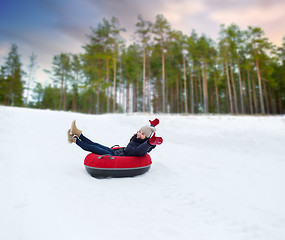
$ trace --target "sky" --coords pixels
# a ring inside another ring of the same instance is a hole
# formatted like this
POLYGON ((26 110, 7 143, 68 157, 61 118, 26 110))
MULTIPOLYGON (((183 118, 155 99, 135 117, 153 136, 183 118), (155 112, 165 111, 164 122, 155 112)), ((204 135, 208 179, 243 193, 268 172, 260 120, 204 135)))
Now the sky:
POLYGON ((83 53, 82 46, 89 41, 86 35, 91 33, 90 27, 95 27, 105 18, 110 20, 113 15, 120 20, 120 26, 127 30, 122 35, 127 41, 132 42, 135 25, 138 21, 137 15, 141 14, 144 19, 154 22, 156 14, 163 14, 170 24, 172 29, 179 30, 188 35, 194 30, 199 34, 204 34, 216 41, 219 33, 221 24, 227 24, 236 23, 241 29, 245 29, 249 26, 258 26, 262 28, 270 42, 280 46, 285 35, 285 0, 166 0, 50 0, 0 0, 0 66, 4 65, 5 59, 8 55, 12 43, 16 43, 25 70, 29 62, 29 58, 33 52, 37 55, 38 69, 35 76, 36 81, 48 84, 48 76, 43 70, 51 70, 53 56, 57 55, 63 52, 70 53, 83 53))

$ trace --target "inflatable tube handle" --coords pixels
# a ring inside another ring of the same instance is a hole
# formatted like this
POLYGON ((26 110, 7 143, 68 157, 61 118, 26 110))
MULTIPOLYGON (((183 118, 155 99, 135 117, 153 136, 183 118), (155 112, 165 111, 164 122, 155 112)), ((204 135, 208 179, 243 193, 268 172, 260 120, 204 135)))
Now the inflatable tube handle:
POLYGON ((116 158, 109 154, 105 154, 100 156, 99 155, 98 159, 101 159, 105 156, 110 156, 110 159, 114 159, 116 158))
POLYGON ((120 147, 120 145, 115 145, 110 148, 119 147, 120 147))

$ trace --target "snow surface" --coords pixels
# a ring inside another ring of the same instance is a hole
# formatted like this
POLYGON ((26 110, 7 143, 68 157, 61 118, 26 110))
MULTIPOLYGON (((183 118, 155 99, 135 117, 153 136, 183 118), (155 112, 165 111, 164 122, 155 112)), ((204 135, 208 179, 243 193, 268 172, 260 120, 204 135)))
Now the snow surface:
POLYGON ((142 239, 240 240, 251 239, 285 240, 285 116, 258 117, 242 116, 181 115, 119 114, 93 115, 45 110, 35 110, 0 106, 0 187, 1 191, 0 220, 0 240, 41 240, 62 239, 75 240, 98 239, 102 240, 117 239, 125 240, 142 239), (74 118, 87 137, 102 144, 110 146, 117 144, 125 147, 133 133, 156 117, 161 120, 156 135, 164 137, 164 143, 151 152, 153 164, 149 172, 143 175, 132 178, 112 179, 94 179, 85 170, 83 161, 87 153, 74 144, 67 144, 66 132, 74 118))

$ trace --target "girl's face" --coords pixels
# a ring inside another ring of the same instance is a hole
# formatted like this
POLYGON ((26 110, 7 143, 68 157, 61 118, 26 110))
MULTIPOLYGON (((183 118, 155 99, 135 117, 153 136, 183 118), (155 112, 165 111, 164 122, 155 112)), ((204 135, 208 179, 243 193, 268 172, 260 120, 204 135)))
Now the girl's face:
POLYGON ((138 131, 137 134, 137 138, 141 139, 145 139, 146 138, 145 134, 141 131, 138 131))

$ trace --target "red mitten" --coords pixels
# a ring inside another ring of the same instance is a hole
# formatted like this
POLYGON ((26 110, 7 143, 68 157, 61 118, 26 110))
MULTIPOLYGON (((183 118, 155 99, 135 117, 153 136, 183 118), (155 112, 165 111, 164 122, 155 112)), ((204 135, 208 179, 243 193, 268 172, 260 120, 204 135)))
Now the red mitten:
POLYGON ((155 134, 155 132, 152 137, 149 139, 149 143, 152 145, 159 145, 163 143, 163 139, 160 137, 156 137, 155 134))
POLYGON ((159 119, 157 118, 153 120, 154 121, 149 120, 150 124, 151 125, 155 127, 156 126, 159 124, 159 119))

